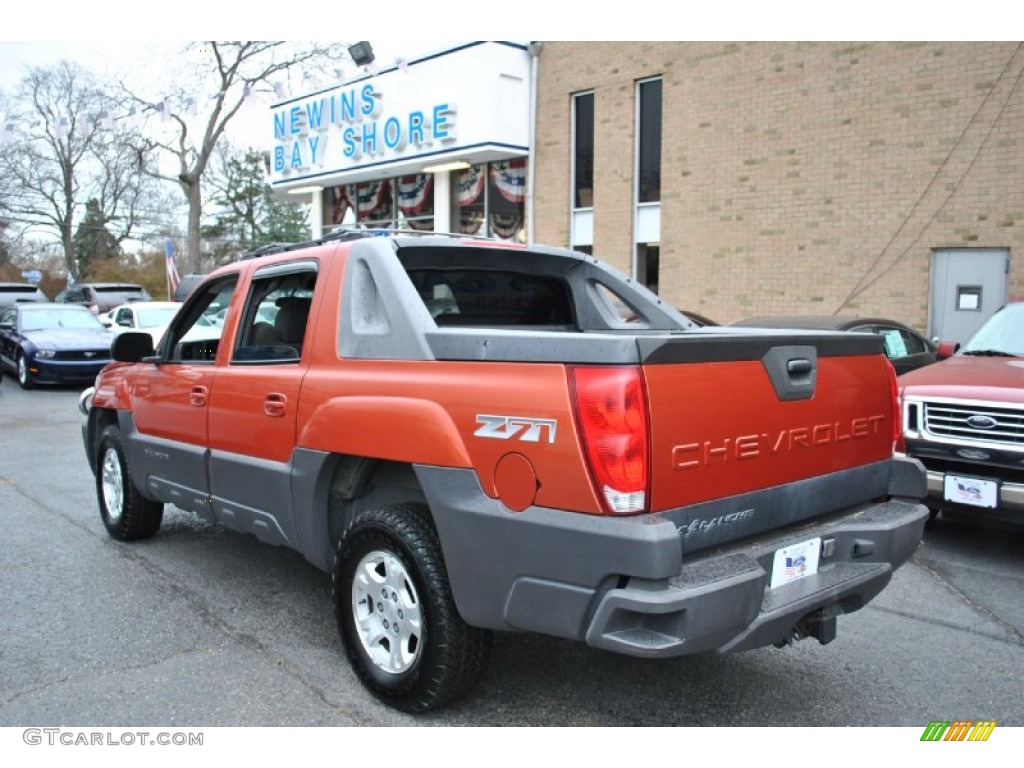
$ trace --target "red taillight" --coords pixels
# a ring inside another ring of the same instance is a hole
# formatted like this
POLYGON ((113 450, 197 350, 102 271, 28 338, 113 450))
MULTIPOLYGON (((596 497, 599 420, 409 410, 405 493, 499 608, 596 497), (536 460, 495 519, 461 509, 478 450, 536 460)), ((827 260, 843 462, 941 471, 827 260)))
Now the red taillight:
POLYGON ((574 367, 569 368, 580 438, 584 446, 591 476, 608 512, 615 514, 626 514, 646 511, 649 470, 649 445, 646 395, 640 367, 574 367))
POLYGON ((896 371, 892 364, 888 360, 886 361, 890 385, 892 403, 893 421, 892 431, 893 443, 893 451, 901 453, 905 451, 905 445, 902 424, 902 407, 896 371))

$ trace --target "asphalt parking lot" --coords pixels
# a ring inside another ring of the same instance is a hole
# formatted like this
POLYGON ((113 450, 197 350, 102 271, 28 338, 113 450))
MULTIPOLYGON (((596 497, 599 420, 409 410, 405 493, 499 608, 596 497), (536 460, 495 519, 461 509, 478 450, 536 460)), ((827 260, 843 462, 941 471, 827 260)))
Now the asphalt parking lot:
POLYGON ((127 545, 109 539, 98 516, 94 486, 81 443, 76 389, 23 390, 8 376, 0 389, 0 516, 3 532, 0 726, 286 726, 903 726, 923 729, 931 720, 996 720, 1000 726, 1024 726, 1024 535, 937 521, 926 530, 924 545, 873 604, 840 620, 837 640, 824 647, 809 639, 787 648, 652 661, 623 657, 544 636, 498 635, 487 676, 469 698, 443 711, 415 718, 385 708, 361 688, 345 661, 331 611, 329 578, 295 553, 267 546, 169 507, 160 533, 151 540, 127 545))

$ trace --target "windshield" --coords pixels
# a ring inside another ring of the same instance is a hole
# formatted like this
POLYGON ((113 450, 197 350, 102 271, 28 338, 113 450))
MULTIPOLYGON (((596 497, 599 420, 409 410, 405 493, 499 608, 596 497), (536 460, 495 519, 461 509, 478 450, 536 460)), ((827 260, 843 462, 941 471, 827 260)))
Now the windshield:
POLYGON ((95 293, 104 295, 115 294, 119 294, 123 295, 126 301, 132 298, 136 298, 144 294, 148 295, 144 289, 140 286, 134 285, 111 285, 109 286, 94 286, 95 293))
POLYGON ((168 324, 178 311, 178 306, 173 307, 137 309, 138 324, 140 328, 149 328, 168 324))
POLYGON ((74 328, 72 329, 94 329, 105 330, 104 326, 96 317, 86 310, 64 310, 53 308, 24 311, 21 317, 21 332, 74 328))
POLYGON ((973 355, 995 355, 1024 356, 1024 302, 1010 303, 998 311, 987 321, 963 347, 960 354, 973 355))

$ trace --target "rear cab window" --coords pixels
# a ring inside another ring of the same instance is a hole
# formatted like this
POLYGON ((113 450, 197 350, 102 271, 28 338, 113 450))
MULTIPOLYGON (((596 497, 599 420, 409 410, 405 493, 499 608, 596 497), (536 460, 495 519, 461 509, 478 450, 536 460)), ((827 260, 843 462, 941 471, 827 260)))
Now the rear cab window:
POLYGON ((563 281, 556 277, 534 275, 507 270, 492 270, 431 268, 409 270, 408 274, 429 312, 439 326, 495 327, 528 327, 576 331, 570 291, 563 281))

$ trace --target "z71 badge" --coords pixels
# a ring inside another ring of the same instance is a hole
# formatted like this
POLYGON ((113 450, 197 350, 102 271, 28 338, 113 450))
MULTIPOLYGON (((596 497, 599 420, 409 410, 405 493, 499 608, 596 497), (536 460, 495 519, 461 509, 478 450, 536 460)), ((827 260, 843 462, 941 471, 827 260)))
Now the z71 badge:
POLYGON ((474 432, 474 436, 504 440, 517 439, 523 442, 540 442, 545 434, 547 442, 552 445, 555 441, 557 421, 552 419, 542 419, 527 417, 492 415, 481 414, 476 417, 477 423, 482 425, 474 432))

